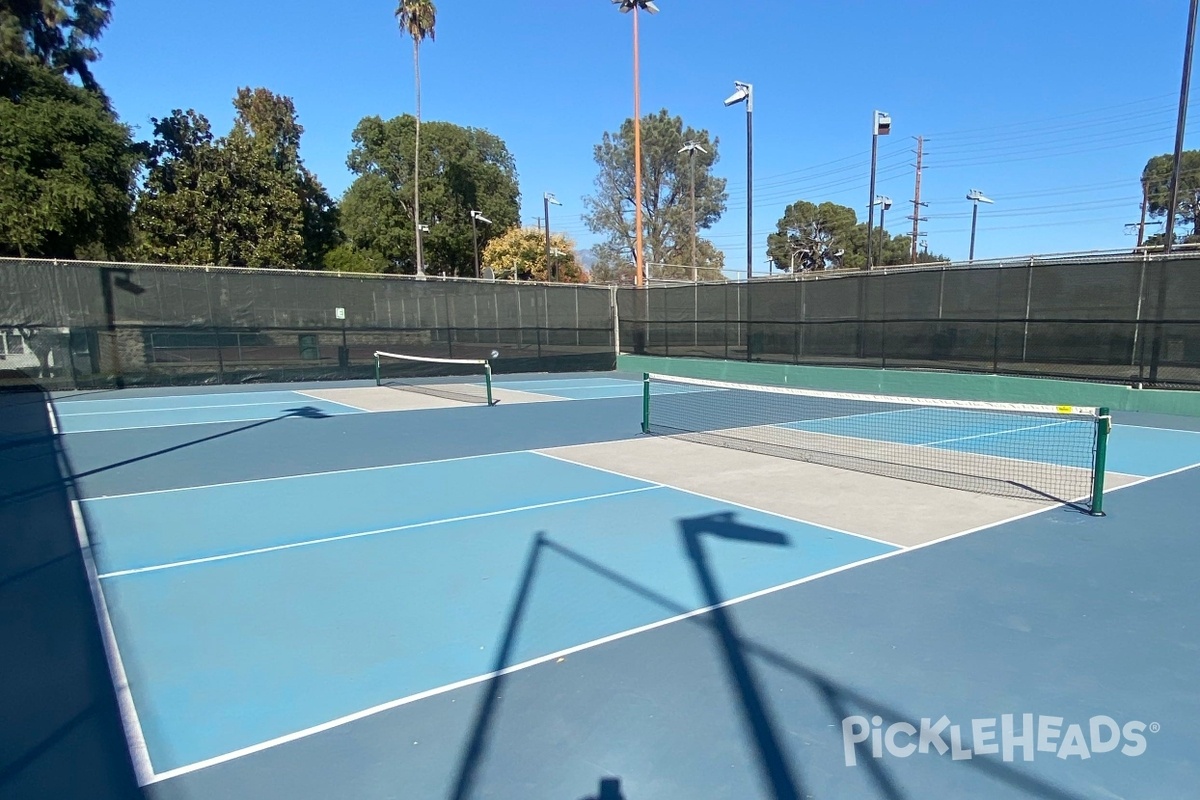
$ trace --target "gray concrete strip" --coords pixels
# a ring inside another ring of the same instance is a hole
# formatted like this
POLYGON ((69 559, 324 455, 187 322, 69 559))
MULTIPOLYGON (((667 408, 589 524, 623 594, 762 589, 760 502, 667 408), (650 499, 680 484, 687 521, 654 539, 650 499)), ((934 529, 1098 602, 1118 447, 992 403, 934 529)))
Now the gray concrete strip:
MULTIPOLYGON (((304 390, 304 395, 369 411, 391 411, 460 408, 468 404, 464 402, 394 387, 372 387, 365 387, 304 390)), ((493 388, 493 399, 501 403, 511 404, 556 401, 561 398, 497 388, 493 388)))
MULTIPOLYGON (((918 545, 1024 514, 1052 503, 980 494, 696 443, 668 437, 648 437, 639 439, 547 449, 545 453, 589 466, 610 470, 767 511, 867 536, 901 546, 918 545)), ((1133 481, 1127 476, 1109 475, 1110 488, 1133 481)))

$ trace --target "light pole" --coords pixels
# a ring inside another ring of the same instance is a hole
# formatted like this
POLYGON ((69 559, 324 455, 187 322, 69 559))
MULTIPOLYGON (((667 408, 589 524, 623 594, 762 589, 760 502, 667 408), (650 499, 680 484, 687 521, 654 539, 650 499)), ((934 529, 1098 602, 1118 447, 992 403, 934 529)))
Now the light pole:
POLYGON ((622 13, 633 12, 634 127, 635 193, 635 225, 636 247, 635 253, 636 273, 636 284, 639 288, 645 285, 645 271, 643 247, 642 173, 640 114, 640 68, 638 11, 644 10, 651 14, 658 13, 659 9, 651 0, 611 0, 622 13))
POLYGON ((725 100, 725 106, 731 106, 745 101, 747 117, 747 282, 752 278, 753 251, 754 247, 753 240, 753 85, 735 80, 736 92, 725 100))
POLYGON ((984 196, 980 190, 976 189, 971 189, 966 198, 972 201, 973 205, 971 232, 969 255, 969 261, 973 262, 974 258, 976 235, 976 227, 979 203, 993 204, 994 201, 984 196))
POLYGON ((881 262, 884 256, 885 234, 885 217, 886 211, 890 209, 892 202, 890 197, 880 195, 875 198, 875 204, 880 206, 880 221, 879 226, 880 230, 879 237, 879 246, 878 255, 881 262))
POLYGON ((678 151, 679 153, 688 152, 690 164, 690 192, 692 221, 691 226, 691 239, 692 261, 693 282, 698 282, 697 235, 697 219, 695 185, 695 159, 697 151, 707 154, 706 150, 698 143, 694 141, 689 141, 678 151))
POLYGON ((1176 208, 1178 201, 1179 185, 1190 84, 1190 78, 1197 22, 1199 0, 1191 0, 1190 7, 1181 87, 1180 94, 1170 191, 1170 200, 1167 210, 1167 218, 1164 233, 1164 253, 1170 253, 1172 249, 1176 208))
POLYGON ((430 226, 427 224, 418 224, 416 227, 416 232, 418 248, 418 253, 422 254, 418 263, 418 267, 417 276, 423 278, 427 273, 423 258, 423 235, 430 232, 430 226))
POLYGON ((546 251, 547 279, 553 281, 557 279, 551 263, 551 241, 550 230, 549 209, 551 204, 562 206, 562 204, 556 199, 555 194, 547 192, 544 196, 545 247, 546 251))
POLYGON ((470 213, 472 224, 475 274, 475 278, 480 278, 480 267, 477 232, 477 222, 481 222, 490 226, 491 221, 485 217, 482 213, 476 210, 471 210, 470 213))
POLYGON ((868 209, 868 219, 867 242, 865 269, 869 270, 872 265, 872 236, 873 208, 875 201, 878 140, 879 136, 890 134, 891 118, 886 112, 875 110, 873 114, 873 128, 870 179, 870 201, 868 209))

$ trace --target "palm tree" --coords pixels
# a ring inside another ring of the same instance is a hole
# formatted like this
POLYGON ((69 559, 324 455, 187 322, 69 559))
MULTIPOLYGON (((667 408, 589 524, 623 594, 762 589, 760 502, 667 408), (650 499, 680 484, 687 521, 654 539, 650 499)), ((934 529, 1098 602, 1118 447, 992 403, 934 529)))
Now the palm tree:
POLYGON ((427 37, 431 40, 435 40, 436 8, 432 0, 400 0, 395 13, 400 29, 412 37, 416 94, 416 139, 414 165, 414 218, 416 249, 416 274, 424 274, 424 269, 419 194, 419 173, 421 110, 421 89, 419 51, 420 44, 427 37))

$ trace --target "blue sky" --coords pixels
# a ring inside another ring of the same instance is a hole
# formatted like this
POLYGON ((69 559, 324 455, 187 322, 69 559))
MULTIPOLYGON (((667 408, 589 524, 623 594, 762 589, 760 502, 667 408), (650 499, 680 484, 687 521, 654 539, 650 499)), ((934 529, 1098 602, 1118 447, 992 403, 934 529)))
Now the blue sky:
MULTIPOLYGON (((661 14, 642 17, 643 114, 663 108, 720 138, 719 173, 729 179, 729 210, 708 234, 726 254, 727 269, 745 269, 745 111, 722 106, 735 78, 755 84, 755 270, 765 270, 765 241, 787 204, 798 199, 839 202, 866 213, 872 111, 879 108, 893 115, 892 135, 881 140, 878 192, 896 201, 887 221, 892 232, 911 228, 914 135, 928 138, 922 193, 930 250, 965 259, 971 226, 967 189, 978 188, 997 202, 981 208, 977 258, 1133 247, 1124 225, 1138 221, 1140 172, 1148 157, 1172 150, 1188 0, 965 3, 960 0, 755 0, 657 0, 661 14)), ((180 108, 201 111, 222 134, 232 122, 231 100, 239 86, 263 87, 294 98, 305 133, 301 156, 336 198, 353 179, 345 166, 352 130, 363 116, 411 113, 414 103, 411 46, 394 25, 394 0, 357 0, 333 4, 311 0, 208 0, 201 4, 116 0, 113 22, 99 44, 104 57, 95 71, 123 119, 149 138, 150 119, 180 108)), ((525 223, 542 214, 541 193, 552 190, 565 205, 552 209, 552 228, 573 235, 582 248, 596 242, 579 217, 595 176, 592 147, 632 112, 631 24, 606 0, 442 0, 436 39, 422 50, 424 116, 487 129, 505 139, 518 164, 525 223)))

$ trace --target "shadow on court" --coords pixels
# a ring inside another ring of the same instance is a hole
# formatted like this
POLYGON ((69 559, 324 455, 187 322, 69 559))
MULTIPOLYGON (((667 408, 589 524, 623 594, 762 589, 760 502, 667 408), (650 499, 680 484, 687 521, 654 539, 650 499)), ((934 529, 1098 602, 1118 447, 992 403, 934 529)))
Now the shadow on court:
MULTIPOLYGON (((774 668, 809 686, 829 714, 824 725, 839 729, 843 719, 854 714, 879 715, 885 723, 907 722, 918 728, 921 721, 862 693, 767 646, 743 637, 728 606, 711 563, 706 542, 717 540, 748 542, 777 547, 788 545, 788 537, 780 532, 741 524, 733 512, 677 520, 683 550, 692 565, 697 583, 710 610, 681 620, 711 632, 739 710, 748 748, 752 748, 758 765, 761 796, 779 800, 797 800, 808 796, 795 758, 783 743, 768 694, 763 691, 757 672, 764 667, 774 668)), ((468 739, 458 763, 450 800, 467 800, 487 793, 477 780, 488 754, 491 734, 512 664, 511 657, 540 570, 545 569, 548 555, 558 556, 623 589, 651 602, 671 616, 687 614, 693 610, 538 532, 527 553, 522 579, 514 595, 499 651, 491 669, 498 674, 487 682, 473 717, 468 739)), ((986 759, 955 761, 952 766, 974 769, 1028 797, 1043 800, 1085 800, 1082 796, 1069 792, 1007 763, 986 759)), ((889 800, 917 800, 925 795, 904 791, 883 762, 873 758, 869 742, 856 743, 858 763, 866 769, 874 789, 869 796, 889 800)), ((581 800, 630 800, 621 791, 619 778, 602 779, 598 794, 581 800)))
MULTIPOLYGON (((332 416, 313 406, 305 406, 287 410, 281 415, 164 448, 67 476, 65 481, 73 482, 84 478, 174 452, 244 432, 290 418, 299 418, 316 420, 330 418, 332 416)), ((55 492, 63 488, 64 480, 60 480, 0 494, 0 503, 7 503, 36 497, 41 494, 55 492)), ((46 413, 44 401, 33 413, 46 417, 46 413)), ((4 450, 6 444, 0 443, 0 453, 4 450)), ((6 483, 6 487, 11 489, 14 485, 6 483)))
POLYGON ((93 798, 97 800, 121 800, 144 797, 136 783, 72 518, 73 482, 46 414, 46 395, 35 387, 0 392, 0 482, 8 491, 0 501, 0 653, 0 706, 4 722, 0 729, 0 795, 7 800, 93 798))

